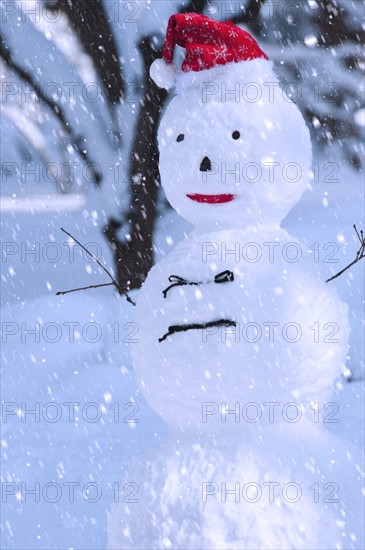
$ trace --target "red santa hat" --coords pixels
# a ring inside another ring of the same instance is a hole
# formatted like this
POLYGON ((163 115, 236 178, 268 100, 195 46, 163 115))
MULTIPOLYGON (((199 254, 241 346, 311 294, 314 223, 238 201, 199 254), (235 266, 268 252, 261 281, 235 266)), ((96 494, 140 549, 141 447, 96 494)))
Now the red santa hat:
POLYGON ((182 73, 196 73, 235 63, 239 64, 252 60, 261 59, 268 60, 267 56, 260 48, 257 42, 249 33, 238 27, 230 21, 222 23, 200 14, 194 13, 172 15, 169 19, 163 51, 162 58, 154 61, 150 69, 151 77, 159 87, 169 89, 175 85, 177 69, 173 62, 174 49, 176 45, 183 47, 186 51, 184 60, 181 67, 182 73))

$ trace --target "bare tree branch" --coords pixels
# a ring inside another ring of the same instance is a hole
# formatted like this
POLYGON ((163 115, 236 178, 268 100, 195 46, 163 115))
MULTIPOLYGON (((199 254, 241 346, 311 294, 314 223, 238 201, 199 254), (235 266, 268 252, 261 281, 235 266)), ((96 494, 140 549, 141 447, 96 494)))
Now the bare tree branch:
POLYGON ((338 4, 336 0, 320 0, 318 3, 318 11, 315 16, 315 22, 318 27, 319 45, 327 47, 337 45, 349 41, 363 43, 365 39, 365 32, 363 28, 355 30, 350 29, 346 23, 346 8, 338 4))
POLYGON ((79 37, 84 50, 91 58, 102 83, 110 107, 116 105, 123 97, 125 89, 121 65, 119 61, 118 51, 102 0, 62 0, 48 1, 47 6, 50 10, 55 11, 60 10, 66 14, 79 37))
POLYGON ((91 160, 82 144, 85 139, 81 136, 76 136, 71 126, 61 105, 55 101, 52 100, 44 94, 41 87, 33 78, 29 73, 14 61, 10 51, 2 36, 0 34, 0 56, 4 61, 6 65, 16 73, 19 78, 27 83, 32 87, 39 98, 54 114, 59 121, 64 131, 69 137, 73 147, 89 167, 94 181, 96 185, 100 184, 102 177, 101 173, 94 168, 94 164, 91 160))

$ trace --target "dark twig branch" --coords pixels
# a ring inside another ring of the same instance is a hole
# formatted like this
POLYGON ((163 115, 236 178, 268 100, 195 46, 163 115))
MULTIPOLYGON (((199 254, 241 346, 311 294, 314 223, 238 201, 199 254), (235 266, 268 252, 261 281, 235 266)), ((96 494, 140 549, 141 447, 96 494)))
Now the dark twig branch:
POLYGON ((127 301, 133 305, 137 305, 135 303, 129 296, 126 292, 122 290, 117 282, 112 275, 90 251, 83 245, 71 234, 63 228, 61 228, 62 233, 63 232, 75 241, 99 266, 109 277, 113 283, 106 283, 98 285, 94 285, 77 289, 66 291, 57 292, 56 295, 64 295, 73 292, 90 289, 91 288, 98 288, 108 286, 114 286, 117 288, 118 292, 122 294, 126 297, 127 301))
POLYGON ((364 234, 363 230, 358 231, 356 225, 354 224, 353 226, 355 230, 357 236, 359 240, 361 245, 358 251, 357 252, 355 260, 353 261, 344 268, 339 272, 337 274, 326 280, 326 284, 327 283, 337 278, 354 265, 363 258, 365 258, 365 243, 364 234))
POLYGON ((118 284, 111 274, 91 252, 83 245, 72 235, 67 231, 63 228, 61 228, 61 231, 68 235, 71 238, 92 258, 96 261, 96 262, 104 271, 110 278, 114 284, 114 285, 118 287, 118 284))
POLYGON ((115 286, 113 282, 111 283, 107 283, 95 285, 88 286, 70 290, 66 291, 60 291, 56 293, 56 296, 62 296, 71 293, 75 292, 80 291, 98 288, 110 286, 115 286))

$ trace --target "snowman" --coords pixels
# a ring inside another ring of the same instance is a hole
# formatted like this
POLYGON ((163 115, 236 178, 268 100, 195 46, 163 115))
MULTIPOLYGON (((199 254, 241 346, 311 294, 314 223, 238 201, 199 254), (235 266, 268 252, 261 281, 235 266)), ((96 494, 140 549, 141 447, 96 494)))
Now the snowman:
POLYGON ((359 452, 325 430, 324 417, 339 415, 331 398, 331 388, 347 359, 349 329, 346 307, 318 275, 318 266, 299 243, 279 225, 307 188, 310 180, 311 150, 309 132, 297 108, 280 89, 272 64, 251 35, 231 23, 220 23, 195 13, 170 17, 162 59, 154 62, 150 74, 159 86, 176 90, 163 116, 158 133, 161 181, 170 204, 195 227, 189 236, 151 270, 139 294, 135 320, 140 328, 139 342, 132 347, 133 366, 142 395, 170 428, 168 442, 137 459, 125 476, 139 486, 138 501, 115 504, 108 519, 108 548, 215 549, 362 548, 360 466, 359 452), (172 60, 177 46, 184 49, 185 57, 180 72, 172 60))

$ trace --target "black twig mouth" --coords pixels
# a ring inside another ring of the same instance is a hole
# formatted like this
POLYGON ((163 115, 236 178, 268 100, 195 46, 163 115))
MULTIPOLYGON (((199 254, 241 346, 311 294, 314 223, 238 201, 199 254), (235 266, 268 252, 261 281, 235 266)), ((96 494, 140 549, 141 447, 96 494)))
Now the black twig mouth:
POLYGON ((166 340, 170 336, 176 333, 182 332, 186 332, 190 330, 205 329, 217 326, 221 326, 228 327, 232 326, 236 327, 236 322, 231 320, 223 319, 204 323, 196 323, 181 325, 174 325, 170 326, 167 333, 162 337, 158 339, 160 343, 166 340))

